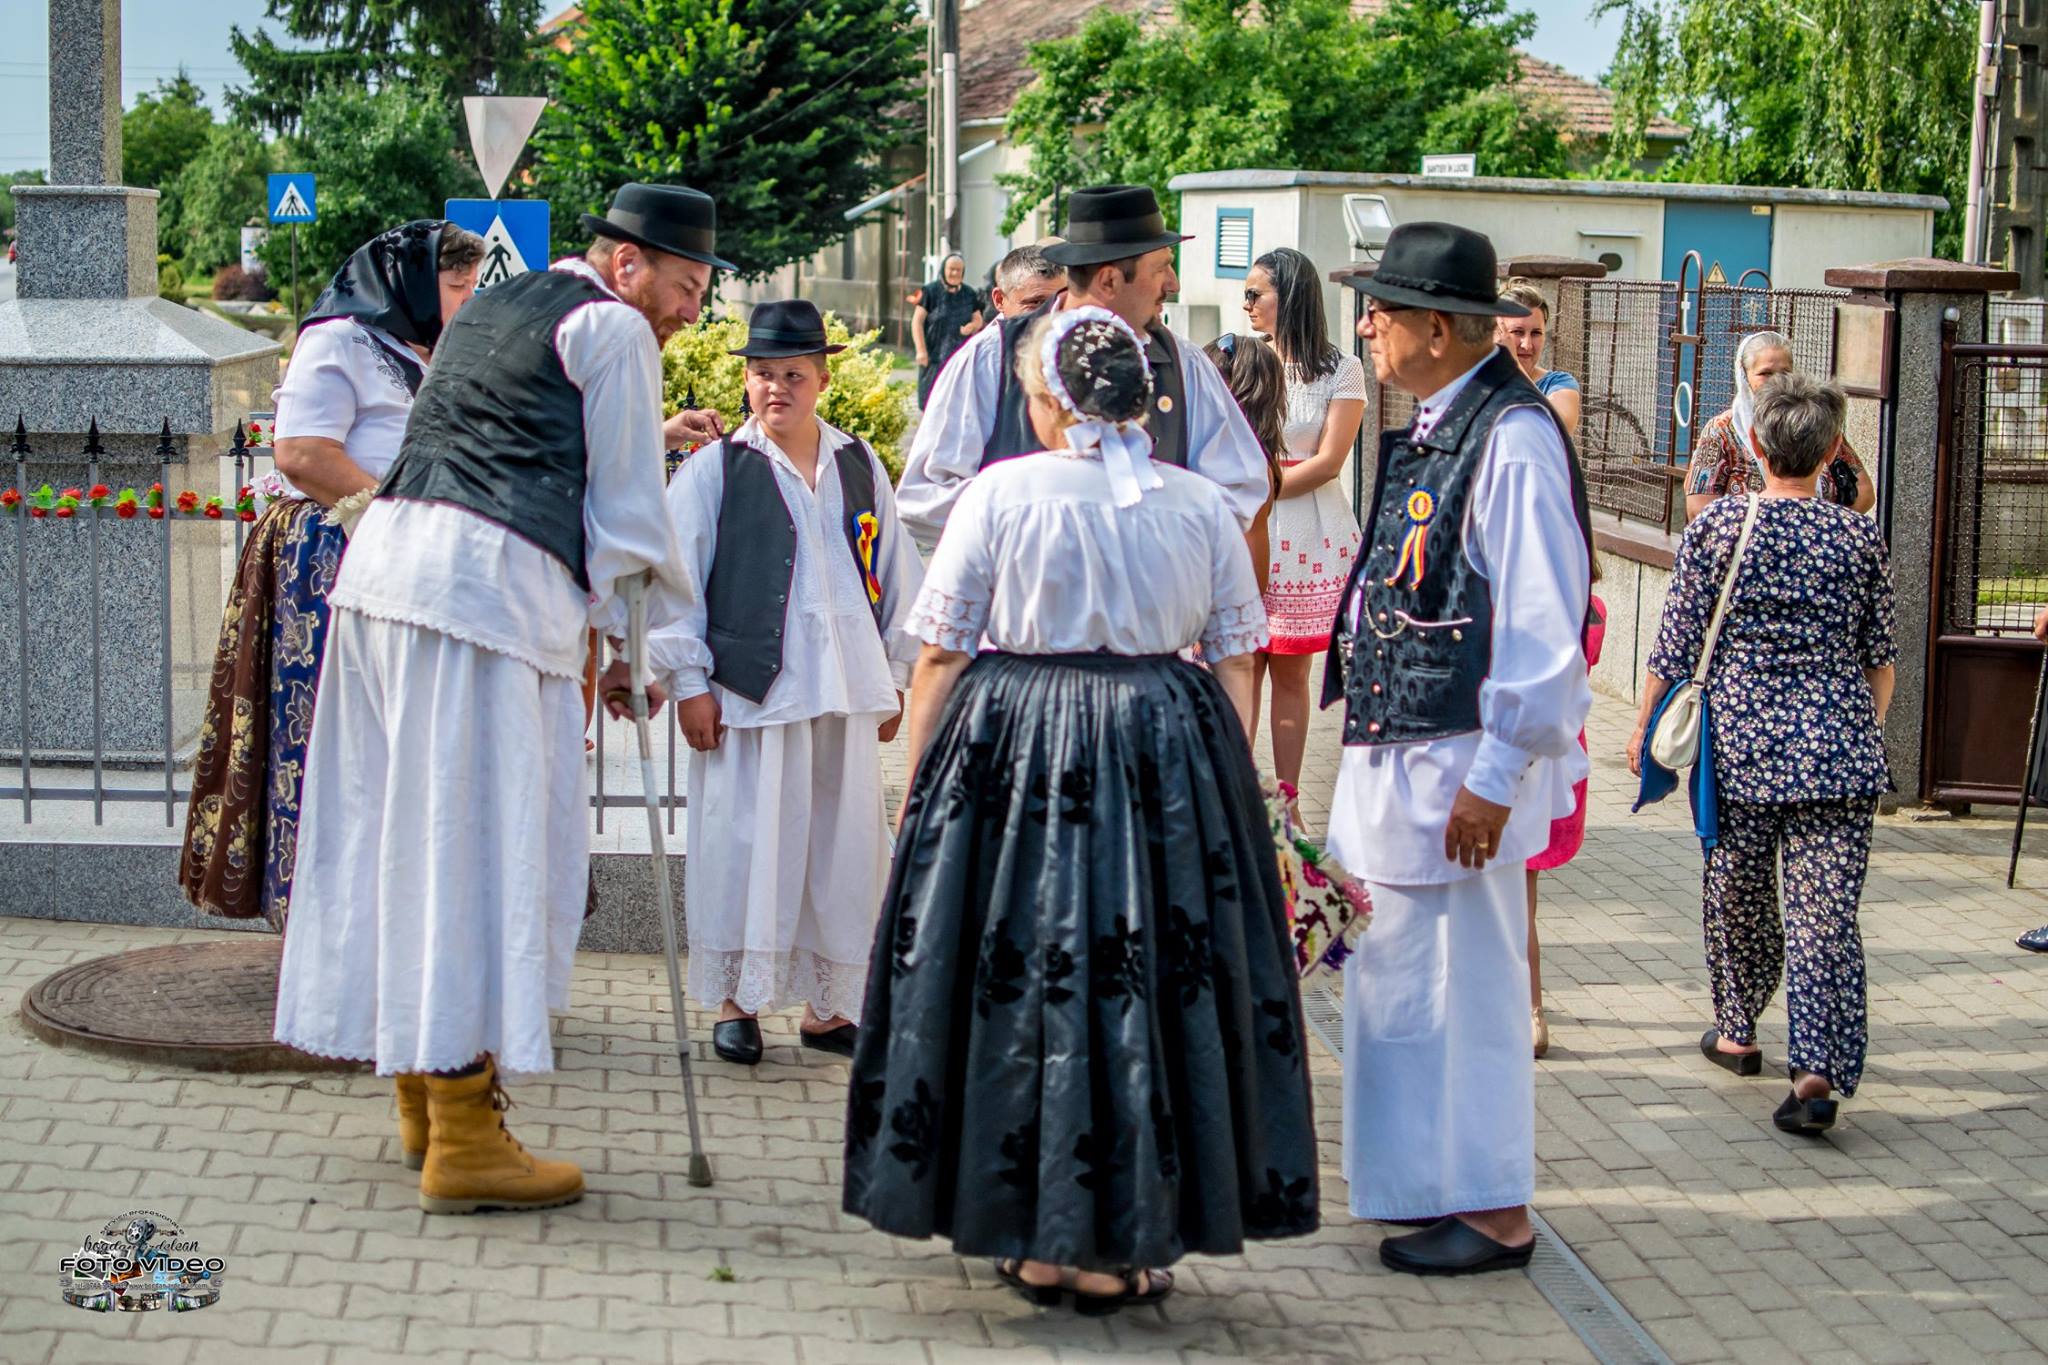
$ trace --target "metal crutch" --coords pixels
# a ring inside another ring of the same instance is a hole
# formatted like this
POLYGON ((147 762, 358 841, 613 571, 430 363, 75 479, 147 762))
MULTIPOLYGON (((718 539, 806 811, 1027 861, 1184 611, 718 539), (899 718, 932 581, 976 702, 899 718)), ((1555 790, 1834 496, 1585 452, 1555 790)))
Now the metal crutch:
POLYGON ((654 889, 659 904, 681 1081, 686 1104, 689 1144, 688 1183, 694 1187, 710 1187, 713 1182, 710 1163, 702 1148, 698 1105, 694 1086, 669 870, 660 815, 660 800, 653 760, 646 683, 647 638, 646 575, 635 575, 621 582, 629 616, 627 651, 631 675, 630 701, 637 734, 645 806, 647 811, 654 889))

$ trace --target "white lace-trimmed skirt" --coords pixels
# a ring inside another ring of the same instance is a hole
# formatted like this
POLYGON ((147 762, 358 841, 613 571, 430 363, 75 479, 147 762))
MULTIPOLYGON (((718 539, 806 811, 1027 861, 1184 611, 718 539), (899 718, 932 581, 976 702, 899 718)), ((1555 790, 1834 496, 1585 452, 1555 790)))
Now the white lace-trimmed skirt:
POLYGON ((333 618, 310 739, 292 917, 286 939, 275 1025, 278 1041, 324 1056, 374 1060, 379 1074, 450 1070, 490 1051, 506 1073, 552 1071, 549 1013, 564 1009, 588 887, 588 819, 582 743, 585 721, 578 683, 430 629, 370 618, 338 607, 333 618))
POLYGON ((797 723, 726 730, 717 750, 690 753, 685 902, 689 936, 688 991, 701 1006, 714 1009, 726 998, 754 1014, 808 1001, 820 1018, 860 1019, 878 910, 889 872, 891 840, 886 823, 877 730, 883 716, 824 716, 797 723))

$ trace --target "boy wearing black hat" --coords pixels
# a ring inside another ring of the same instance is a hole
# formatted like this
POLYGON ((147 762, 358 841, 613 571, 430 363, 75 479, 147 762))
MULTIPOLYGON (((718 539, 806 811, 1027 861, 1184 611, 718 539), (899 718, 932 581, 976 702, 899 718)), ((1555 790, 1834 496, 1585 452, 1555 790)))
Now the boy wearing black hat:
POLYGON ((866 443, 816 416, 834 346, 814 303, 798 300, 762 304, 753 312, 743 356, 750 417, 737 431, 691 455, 669 484, 667 504, 686 567, 703 590, 673 623, 650 634, 649 657, 669 682, 689 746, 687 881, 690 993, 720 1013, 712 1039, 719 1057, 749 1066, 762 1056, 757 1014, 802 999, 808 1008, 800 1029, 802 1045, 851 1057, 890 850, 878 750, 895 735, 917 643, 899 629, 923 577, 917 553, 900 524, 888 473, 866 443))
POLYGON ((1225 489, 1241 527, 1248 527, 1264 505, 1269 491, 1265 454, 1229 391, 1199 348, 1166 328, 1161 320, 1163 305, 1178 289, 1173 250, 1188 237, 1170 230, 1149 187, 1103 186, 1077 190, 1068 199, 1068 221, 1061 239, 1044 247, 1044 258, 1065 270, 1065 288, 1034 310, 980 330, 938 374, 912 442, 899 492, 905 522, 923 539, 935 544, 953 504, 975 474, 989 463, 1036 451, 1038 445, 1027 416, 1026 396, 1016 373, 1016 349, 1034 320, 1045 314, 1085 305, 1101 306, 1121 317, 1145 338, 1156 390, 1145 424, 1154 441, 1154 458, 1202 474, 1225 489))

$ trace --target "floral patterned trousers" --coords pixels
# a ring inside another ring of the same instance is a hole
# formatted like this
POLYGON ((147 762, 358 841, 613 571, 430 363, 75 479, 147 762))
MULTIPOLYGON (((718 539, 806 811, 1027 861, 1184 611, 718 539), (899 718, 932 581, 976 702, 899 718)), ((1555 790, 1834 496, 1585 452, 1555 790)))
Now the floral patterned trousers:
POLYGON ((1717 1030, 1730 1042, 1755 1043, 1757 1019, 1785 977, 1790 1033, 1788 1060, 1793 1069, 1822 1075, 1845 1096, 1856 1092, 1867 1044, 1866 975, 1857 915, 1868 862, 1876 802, 1873 797, 1780 804, 1721 801, 1719 841, 1708 857, 1704 877, 1703 927, 1717 1030))

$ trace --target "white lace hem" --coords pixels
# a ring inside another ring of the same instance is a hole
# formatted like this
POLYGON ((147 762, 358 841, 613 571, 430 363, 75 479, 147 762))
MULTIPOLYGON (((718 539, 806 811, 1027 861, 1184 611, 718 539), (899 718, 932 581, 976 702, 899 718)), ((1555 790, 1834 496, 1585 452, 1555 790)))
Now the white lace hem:
POLYGON ((693 946, 689 952, 687 973, 689 993, 703 1008, 713 1009, 729 998, 748 1014, 758 1014, 800 1002, 808 1003, 821 1020, 837 1017, 859 1022, 867 981, 868 963, 836 963, 805 948, 785 953, 709 950, 693 946))
POLYGON ((581 682, 584 675, 581 659, 572 665, 560 659, 545 657, 538 651, 518 648, 503 640, 485 638, 480 632, 416 607, 394 605, 359 593, 339 589, 328 598, 331 606, 350 611, 367 618, 442 634, 467 645, 511 658, 545 675, 581 682))
POLYGON ((1257 598, 1244 603, 1212 610, 1200 641, 1203 657, 1210 662, 1220 659, 1253 652, 1264 648, 1269 640, 1269 625, 1263 602, 1257 598))
POLYGON ((936 647, 963 653, 974 653, 985 633, 990 610, 989 602, 959 598, 927 584, 920 592, 903 627, 905 633, 936 647))

